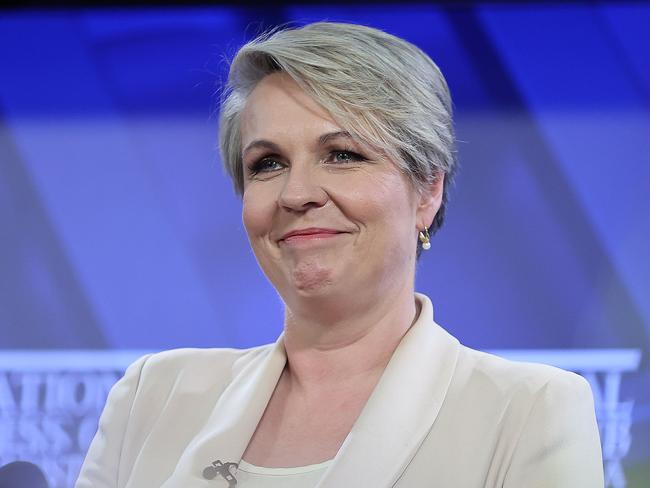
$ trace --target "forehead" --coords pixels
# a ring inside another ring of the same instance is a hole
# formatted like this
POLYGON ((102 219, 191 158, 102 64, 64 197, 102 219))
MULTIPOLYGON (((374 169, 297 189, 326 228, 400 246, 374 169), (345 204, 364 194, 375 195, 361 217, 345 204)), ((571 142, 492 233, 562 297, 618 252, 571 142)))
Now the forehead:
POLYGON ((288 75, 284 73, 274 73, 263 78, 249 95, 241 117, 242 148, 246 146, 250 141, 261 138, 272 139, 287 137, 292 138, 303 136, 317 136, 324 132, 329 132, 341 130, 340 126, 335 122, 327 110, 315 101, 288 75))

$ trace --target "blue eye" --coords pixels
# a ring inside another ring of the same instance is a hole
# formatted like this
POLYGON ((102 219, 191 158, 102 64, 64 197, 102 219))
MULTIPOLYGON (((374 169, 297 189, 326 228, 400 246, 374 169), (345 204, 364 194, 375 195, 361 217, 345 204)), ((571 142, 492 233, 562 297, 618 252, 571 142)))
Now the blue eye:
POLYGON ((364 161, 365 159, 364 157, 354 152, 350 151, 332 151, 331 155, 334 161, 334 162, 343 163, 355 162, 364 161))
POLYGON ((254 163, 249 167, 249 171, 251 175, 255 175, 261 173, 267 173, 279 170, 283 167, 282 163, 271 157, 266 157, 259 160, 254 163))

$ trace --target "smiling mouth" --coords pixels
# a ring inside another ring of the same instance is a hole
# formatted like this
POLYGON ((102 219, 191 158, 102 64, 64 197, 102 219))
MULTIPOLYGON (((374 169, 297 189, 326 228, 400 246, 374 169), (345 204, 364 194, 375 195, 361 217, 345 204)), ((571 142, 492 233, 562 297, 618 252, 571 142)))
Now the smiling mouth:
POLYGON ((279 242, 291 243, 294 242, 302 242, 330 238, 345 233, 341 231, 330 229, 325 229, 311 228, 309 229, 303 229, 287 233, 281 238, 279 242))

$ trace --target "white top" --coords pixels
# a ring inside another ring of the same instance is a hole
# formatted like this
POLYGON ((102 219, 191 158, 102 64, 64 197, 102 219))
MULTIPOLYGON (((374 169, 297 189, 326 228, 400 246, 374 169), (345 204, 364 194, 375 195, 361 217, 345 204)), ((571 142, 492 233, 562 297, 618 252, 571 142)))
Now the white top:
MULTIPOLYGON (((591 390, 585 378, 547 366, 512 362, 465 347, 433 321, 433 305, 425 295, 415 295, 422 308, 418 318, 399 343, 371 395, 330 466, 325 469, 315 486, 319 488, 408 488, 429 486, 461 488, 602 488, 604 484, 601 450, 591 390)), ((129 367, 124 377, 112 388, 75 488, 228 488, 229 483, 223 476, 208 480, 201 473, 216 460, 227 463, 240 461, 287 364, 283 334, 275 344, 248 349, 181 349, 146 356, 129 367)), ((247 486, 244 480, 236 488, 247 486)), ((288 486, 283 479, 278 485, 288 486)))
POLYGON ((281 467, 273 468, 256 466, 241 460, 238 466, 236 474, 237 484, 237 488, 311 488, 315 487, 328 467, 333 462, 333 458, 329 460, 321 463, 295 467, 281 467))

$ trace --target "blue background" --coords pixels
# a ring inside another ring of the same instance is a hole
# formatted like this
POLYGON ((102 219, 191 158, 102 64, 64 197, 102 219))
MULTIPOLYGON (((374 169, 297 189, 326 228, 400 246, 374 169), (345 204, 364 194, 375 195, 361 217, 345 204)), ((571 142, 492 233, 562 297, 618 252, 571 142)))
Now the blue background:
POLYGON ((635 399, 632 449, 625 463, 632 481, 650 468, 650 244, 650 4, 613 2, 596 4, 477 4, 460 7, 430 5, 226 7, 0 11, 0 349, 162 349, 186 346, 251 346, 275 340, 282 327, 282 303, 257 267, 241 223, 241 207, 220 164, 216 148, 217 91, 235 49, 266 27, 289 21, 340 20, 366 24, 386 30, 419 45, 439 64, 449 83, 455 103, 460 167, 444 226, 420 261, 416 288, 433 298, 437 320, 467 345, 477 348, 640 348, 645 358, 638 373, 624 377, 622 397, 635 399))

